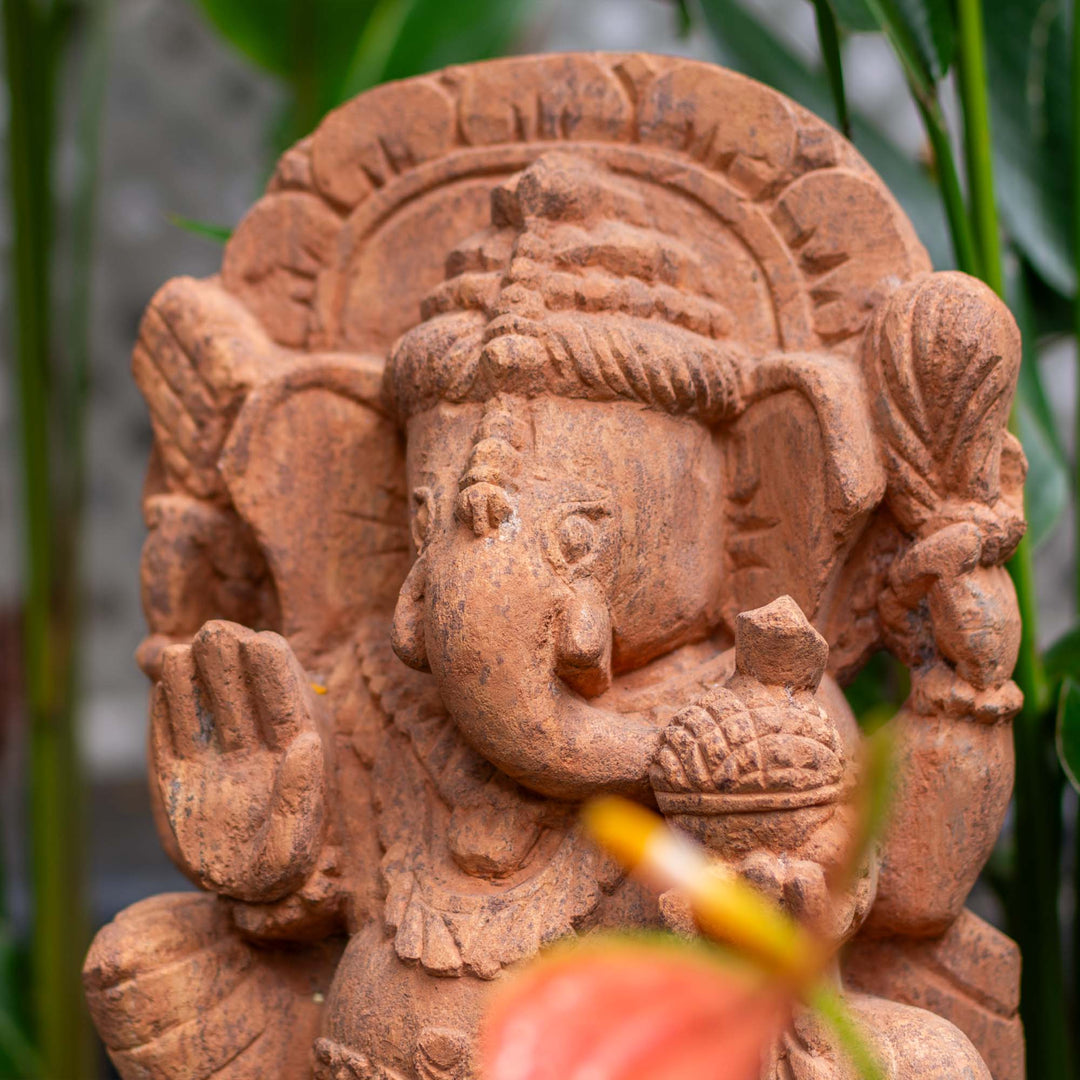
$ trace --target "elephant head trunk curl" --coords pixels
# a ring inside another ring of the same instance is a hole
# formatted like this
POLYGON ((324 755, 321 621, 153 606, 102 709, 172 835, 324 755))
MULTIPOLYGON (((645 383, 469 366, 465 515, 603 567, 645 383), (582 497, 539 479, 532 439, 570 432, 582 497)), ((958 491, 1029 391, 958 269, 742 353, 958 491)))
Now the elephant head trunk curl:
POLYGON ((656 727, 643 717, 604 710, 584 696, 606 690, 611 678, 611 629, 606 600, 592 582, 568 584, 551 571, 534 539, 527 538, 514 519, 480 538, 462 530, 419 559, 402 590, 395 615, 393 641, 396 652, 409 665, 433 672, 446 707, 467 741, 498 768, 539 793, 562 799, 581 798, 601 791, 640 794, 647 792, 647 770, 659 739, 656 727))

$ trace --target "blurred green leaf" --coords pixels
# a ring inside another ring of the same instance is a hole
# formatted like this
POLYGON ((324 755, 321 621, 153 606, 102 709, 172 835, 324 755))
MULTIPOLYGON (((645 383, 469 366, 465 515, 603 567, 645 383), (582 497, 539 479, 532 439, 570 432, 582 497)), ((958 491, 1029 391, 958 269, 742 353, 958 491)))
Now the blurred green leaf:
MULTIPOLYGON (((1045 390, 1039 365, 1039 339, 1046 331, 1045 324, 1047 312, 1039 308, 1047 297, 1056 295, 1040 286, 1040 281, 1027 262, 1010 256, 1005 260, 1006 300, 1016 320, 1021 334, 1022 360, 1017 389, 1017 396, 1031 414, 1030 419, 1040 427, 1046 443, 1052 447, 1063 466, 1067 468, 1066 456, 1056 420, 1045 390)), ((1067 317, 1071 320, 1071 312, 1066 312, 1067 317)))
POLYGON ((940 80, 947 74, 952 64, 955 48, 955 32, 953 14, 950 0, 881 0, 882 7, 895 13, 893 17, 903 22, 914 39, 921 59, 935 79, 940 80))
POLYGON ((889 0, 865 0, 868 9, 873 16, 879 29, 884 33, 901 65, 917 99, 929 100, 935 93, 935 79, 933 65, 909 25, 889 0))
POLYGON ((830 0, 841 25, 852 31, 875 31, 879 29, 878 22, 864 0, 830 0))
POLYGON ((11 934, 10 925, 4 913, 0 910, 0 1080, 26 1080, 40 1075, 41 1064, 27 1033, 25 1020, 20 1006, 25 998, 25 991, 21 990, 22 980, 19 950, 11 934))
POLYGON ((1018 398, 1015 411, 1019 435, 1027 457, 1029 469, 1025 487, 1025 510, 1032 547, 1037 548, 1053 531, 1069 502, 1069 469, 1050 440, 1044 427, 1022 395, 1018 398))
POLYGON ((528 0, 220 0, 195 0, 221 35, 252 62, 286 82, 292 92, 272 130, 271 144, 277 153, 314 129, 327 111, 378 82, 411 76, 455 63, 488 58, 507 51, 528 0))
POLYGON ((418 0, 378 0, 360 36, 336 96, 341 101, 348 100, 352 96, 384 80, 388 63, 401 35, 405 22, 418 0))
POLYGON ((0 1080, 13 1080, 36 1075, 39 1066, 30 1043, 17 1016, 20 997, 19 988, 18 953, 8 917, 4 851, 0 848, 0 1080))
POLYGON ((951 66, 955 49, 955 28, 950 0, 832 0, 841 24, 855 31, 883 31, 893 39, 894 47, 901 44, 908 49, 925 74, 934 80, 942 79, 951 66))
POLYGON ((1032 269, 1028 274, 1028 288, 1031 295, 1036 334, 1040 337, 1048 335, 1073 334, 1075 321, 1073 305, 1070 298, 1066 297, 1047 283, 1043 277, 1032 269))
POLYGON ((1069 37, 1063 0, 995 0, 986 13, 986 42, 994 152, 995 179, 1002 216, 1012 236, 1048 284, 1067 296, 1075 291, 1075 272, 1071 256, 1070 149, 1069 37))
POLYGON ((1059 760, 1065 773, 1073 787, 1080 793, 1080 686, 1070 678, 1066 678, 1060 692, 1056 723, 1055 741, 1059 760))
POLYGON ((844 687, 844 694, 863 731, 874 731, 884 722, 892 718, 908 696, 910 689, 910 675, 907 669, 889 653, 883 650, 872 655, 851 682, 844 687))
POLYGON ((227 243, 232 234, 232 229, 228 227, 187 218, 170 212, 167 216, 171 224, 183 230, 221 244, 227 243))
POLYGON ((32 1046, 27 1040, 13 1016, 0 1008, 0 1079, 5 1080, 30 1080, 41 1075, 41 1064, 32 1046))
POLYGON ((314 129, 325 113, 341 101, 340 91, 360 36, 377 0, 195 0, 222 36, 258 66, 282 79, 292 91, 274 135, 274 150, 279 151, 314 129))
POLYGON ((1021 259, 1011 257, 1006 260, 1006 298, 1020 329, 1023 352, 1016 399, 1017 431, 1028 459, 1029 472, 1025 486, 1025 507, 1032 547, 1038 547, 1053 530, 1069 502, 1070 472, 1056 424, 1042 381, 1038 363, 1038 335, 1031 286, 1034 276, 1021 259))
MULTIPOLYGON (((812 70, 771 32, 754 18, 735 0, 701 0, 702 11, 722 62, 781 91, 819 115, 829 115, 831 100, 824 73, 812 70)), ((941 200, 928 172, 913 161, 856 113, 852 115, 853 142, 885 182, 906 211, 937 269, 949 269, 955 264, 941 200)))
POLYGON ((676 31, 677 35, 680 39, 684 39, 688 37, 692 31, 693 27, 693 18, 689 6, 689 0, 675 0, 676 31))
POLYGON ((259 3, 236 0, 197 0, 199 5, 221 35, 255 64, 276 75, 288 78, 295 66, 292 51, 292 34, 282 34, 281 29, 291 13, 291 0, 265 0, 259 3))
POLYGON ((353 54, 355 44, 375 5, 373 0, 195 0, 220 34, 259 67, 292 83, 306 78, 322 87, 324 97, 339 86, 353 54))
POLYGON ((1080 623, 1064 634, 1044 653, 1044 664, 1047 675, 1052 679, 1071 677, 1076 683, 1080 683, 1080 623))
POLYGON ((376 83, 431 71, 452 64, 494 57, 508 50, 528 4, 525 0, 407 0, 381 0, 373 6, 370 20, 357 41, 338 93, 339 100, 345 100, 376 83))
POLYGON ((833 1035, 846 1054, 852 1067, 851 1072, 862 1080, 882 1080, 887 1075, 875 1051, 868 1046, 864 1028, 852 1016, 850 1008, 840 991, 825 980, 820 980, 810 992, 809 1000, 816 1013, 827 1023, 833 1035))

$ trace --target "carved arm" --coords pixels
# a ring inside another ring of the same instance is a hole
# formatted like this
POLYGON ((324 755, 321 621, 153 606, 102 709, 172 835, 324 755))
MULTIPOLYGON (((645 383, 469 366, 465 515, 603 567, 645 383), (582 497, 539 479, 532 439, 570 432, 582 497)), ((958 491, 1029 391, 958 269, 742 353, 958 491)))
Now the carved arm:
POLYGON ((155 684, 151 720, 151 788, 161 843, 185 873, 202 886, 235 899, 234 919, 254 936, 310 937, 331 929, 350 883, 344 882, 334 754, 342 695, 312 696, 310 680, 326 686, 340 662, 352 656, 351 637, 359 612, 387 606, 379 590, 393 589, 405 570, 384 560, 362 572, 367 554, 397 547, 396 533, 341 512, 341 498, 382 517, 400 454, 386 424, 361 404, 378 382, 373 364, 347 357, 336 361, 286 350, 272 342, 247 308, 213 281, 180 278, 160 289, 143 320, 132 364, 150 410, 156 444, 144 501, 148 532, 142 563, 143 601, 151 635, 139 648, 139 663, 155 684), (297 449, 314 427, 337 452, 339 467, 317 458, 306 465, 330 490, 296 478, 306 463, 297 449), (359 483, 347 452, 386 463, 370 487, 359 483), (304 559, 304 529, 321 537, 320 557, 304 559), (286 491, 246 473, 259 467, 284 480, 286 491), (311 568, 322 571, 334 588, 317 588, 311 568), (298 410, 292 379, 306 398, 298 410))
POLYGON ((863 345, 875 421, 883 436, 889 477, 886 502, 908 543, 892 566, 878 607, 887 647, 912 670, 912 695, 894 720, 898 749, 897 793, 883 852, 878 897, 868 925, 878 933, 918 935, 940 934, 957 916, 997 838, 1011 794, 1013 775, 1011 721, 1023 699, 1010 677, 1017 655, 1021 628, 1015 594, 1003 565, 1022 536, 1022 452, 1005 427, 1019 366, 1020 344, 1015 324, 1004 305, 986 287, 962 274, 933 274, 895 292, 876 314, 863 345))

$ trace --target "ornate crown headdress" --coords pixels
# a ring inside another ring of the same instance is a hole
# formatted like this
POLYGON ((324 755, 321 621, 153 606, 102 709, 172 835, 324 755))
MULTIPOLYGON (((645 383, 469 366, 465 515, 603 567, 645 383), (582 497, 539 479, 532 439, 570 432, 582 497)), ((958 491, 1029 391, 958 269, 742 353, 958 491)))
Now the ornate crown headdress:
POLYGON ((689 414, 710 423, 735 416, 740 410, 739 370, 745 353, 727 338, 736 320, 710 288, 709 276, 692 247, 653 225, 643 198, 613 173, 579 155, 549 153, 491 193, 492 225, 457 247, 447 259, 447 278, 422 301, 422 323, 399 339, 387 368, 388 391, 400 414, 406 416, 441 401, 484 400, 499 392, 532 396, 544 392, 599 401, 630 400, 674 414, 689 414))

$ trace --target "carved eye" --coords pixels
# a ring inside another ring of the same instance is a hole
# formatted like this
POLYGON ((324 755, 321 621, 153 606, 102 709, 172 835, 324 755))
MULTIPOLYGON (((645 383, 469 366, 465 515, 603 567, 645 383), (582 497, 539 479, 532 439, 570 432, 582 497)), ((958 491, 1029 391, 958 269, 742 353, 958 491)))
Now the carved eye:
POLYGON ((581 512, 571 514, 564 519, 558 529, 557 538, 560 554, 567 564, 576 563, 590 553, 595 543, 597 525, 581 512))
POLYGON ((426 487, 418 487, 412 492, 413 504, 413 511, 411 521, 413 543, 418 555, 422 552, 426 542, 432 514, 431 506, 432 496, 430 488, 426 487))
POLYGON ((568 492, 552 500, 552 514, 542 532, 542 541, 547 557, 556 570, 572 579, 600 572, 611 565, 616 553, 616 533, 614 529, 612 499, 605 493, 581 492, 568 492))

